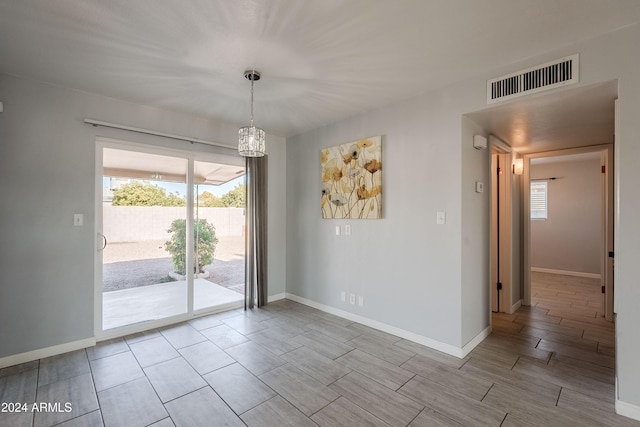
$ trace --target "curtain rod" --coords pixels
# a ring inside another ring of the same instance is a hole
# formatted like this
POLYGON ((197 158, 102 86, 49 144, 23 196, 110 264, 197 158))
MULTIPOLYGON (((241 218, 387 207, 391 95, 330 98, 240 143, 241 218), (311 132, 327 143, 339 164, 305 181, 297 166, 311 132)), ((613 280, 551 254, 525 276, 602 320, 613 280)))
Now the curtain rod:
POLYGON ((237 147, 215 142, 204 140, 197 138, 191 138, 183 136, 161 132, 140 128, 96 120, 93 119, 85 118, 83 122, 95 126, 101 126, 130 131, 139 133, 168 138, 185 141, 193 143, 197 143, 221 147, 231 149, 237 149, 237 147))

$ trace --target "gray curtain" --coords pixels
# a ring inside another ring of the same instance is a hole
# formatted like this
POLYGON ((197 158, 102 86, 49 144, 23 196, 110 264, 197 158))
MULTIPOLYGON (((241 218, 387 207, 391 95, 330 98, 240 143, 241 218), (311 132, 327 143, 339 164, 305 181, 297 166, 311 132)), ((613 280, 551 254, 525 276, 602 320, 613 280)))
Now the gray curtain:
POLYGON ((252 309, 257 302, 257 307, 261 307, 267 303, 267 180, 267 156, 262 157, 246 157, 246 241, 245 282, 245 310, 248 308, 252 309))

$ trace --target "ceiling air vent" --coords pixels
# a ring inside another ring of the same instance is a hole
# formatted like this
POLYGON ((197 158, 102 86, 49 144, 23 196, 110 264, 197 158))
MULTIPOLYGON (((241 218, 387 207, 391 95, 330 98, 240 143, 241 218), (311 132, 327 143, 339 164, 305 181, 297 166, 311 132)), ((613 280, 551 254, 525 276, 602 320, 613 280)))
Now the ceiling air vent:
POLYGON ((487 103, 489 104, 522 96, 570 84, 579 82, 579 54, 573 55, 503 76, 487 81, 487 103))

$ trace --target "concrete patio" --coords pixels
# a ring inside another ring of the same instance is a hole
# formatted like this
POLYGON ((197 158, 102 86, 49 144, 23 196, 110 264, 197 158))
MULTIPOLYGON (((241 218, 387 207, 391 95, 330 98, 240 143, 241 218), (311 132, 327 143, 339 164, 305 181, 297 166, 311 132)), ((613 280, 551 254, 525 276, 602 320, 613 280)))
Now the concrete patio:
MULTIPOLYGON (((127 325, 179 315, 187 312, 187 281, 170 282, 120 290, 103 293, 103 331, 127 325)), ((243 295, 204 279, 194 279, 194 311, 213 307, 223 309, 239 307, 243 304, 243 295)))

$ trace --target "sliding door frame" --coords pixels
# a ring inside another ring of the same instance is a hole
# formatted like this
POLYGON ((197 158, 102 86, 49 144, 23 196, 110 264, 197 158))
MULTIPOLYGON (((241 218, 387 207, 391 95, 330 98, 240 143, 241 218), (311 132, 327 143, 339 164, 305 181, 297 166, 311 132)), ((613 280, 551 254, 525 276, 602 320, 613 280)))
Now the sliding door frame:
MULTIPOLYGON (((194 164, 196 160, 230 164, 245 168, 244 158, 204 152, 195 152, 182 149, 156 146, 156 145, 114 139, 110 138, 98 137, 95 142, 96 146, 95 157, 95 225, 94 287, 94 334, 97 340, 101 341, 168 325, 206 315, 235 308, 227 305, 194 311, 194 275, 192 269, 187 269, 187 313, 106 330, 103 329, 103 291, 102 258, 101 249, 105 243, 101 234, 103 229, 102 188, 103 166, 103 149, 108 148, 174 157, 186 159, 188 163, 186 185, 187 185, 186 222, 186 265, 193 265, 194 256, 193 233, 194 211, 194 164)), ((242 301, 236 307, 242 307, 242 301)))

